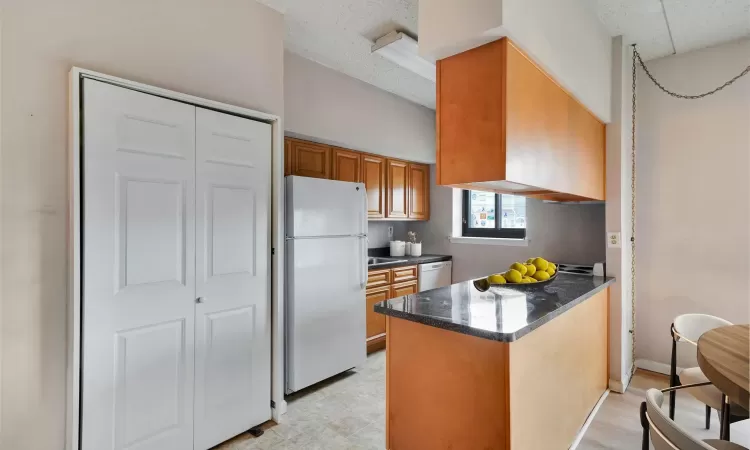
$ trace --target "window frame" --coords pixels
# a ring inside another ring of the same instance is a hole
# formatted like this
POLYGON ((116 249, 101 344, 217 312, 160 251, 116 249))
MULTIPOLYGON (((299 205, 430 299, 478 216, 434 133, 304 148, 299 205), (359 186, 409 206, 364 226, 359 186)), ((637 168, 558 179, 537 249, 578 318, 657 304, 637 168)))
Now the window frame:
MULTIPOLYGON (((470 207, 470 190, 464 189, 462 195, 462 237, 469 237, 506 239, 517 239, 522 240, 526 238, 526 228, 496 228, 492 229, 482 228, 473 228, 469 226, 469 220, 471 216, 470 207)), ((502 194, 495 193, 495 208, 496 224, 502 223, 501 217, 502 209, 502 194)))

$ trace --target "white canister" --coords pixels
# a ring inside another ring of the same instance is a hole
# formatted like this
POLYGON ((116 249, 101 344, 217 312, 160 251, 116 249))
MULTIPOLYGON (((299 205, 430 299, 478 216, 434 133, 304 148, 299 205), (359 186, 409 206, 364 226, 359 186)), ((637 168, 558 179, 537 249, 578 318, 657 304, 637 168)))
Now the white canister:
POLYGON ((412 254, 412 243, 410 242, 406 242, 405 247, 405 255, 408 256, 412 254))
POLYGON ((391 241, 390 244, 390 255, 393 256, 405 256, 405 242, 403 241, 391 241))
POLYGON ((411 256, 421 256, 422 252, 421 247, 421 243, 412 243, 411 246, 411 256))

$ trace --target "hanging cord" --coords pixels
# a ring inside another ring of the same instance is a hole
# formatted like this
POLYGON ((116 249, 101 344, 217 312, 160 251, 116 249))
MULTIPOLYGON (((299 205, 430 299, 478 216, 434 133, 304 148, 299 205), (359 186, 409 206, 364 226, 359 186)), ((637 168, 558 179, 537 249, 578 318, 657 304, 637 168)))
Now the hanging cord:
POLYGON ((695 95, 688 95, 676 93, 667 89, 657 81, 647 68, 636 48, 634 43, 633 45, 634 59, 634 66, 636 58, 646 74, 656 86, 664 92, 673 97, 684 99, 699 99, 716 93, 731 85, 742 77, 750 73, 750 64, 743 71, 720 86, 707 92, 695 95))
POLYGON ((636 225, 636 143, 635 139, 636 133, 636 86, 637 72, 636 59, 642 62, 636 48, 635 44, 633 44, 632 85, 632 109, 631 144, 631 235, 630 239, 631 243, 631 330, 631 371, 630 375, 631 377, 635 374, 636 338, 635 326, 636 320, 636 247, 635 243, 636 225))
POLYGON ((739 74, 718 87, 707 92, 695 95, 687 95, 676 93, 667 89, 655 79, 646 66, 636 48, 636 44, 632 44, 633 51, 632 66, 632 118, 631 141, 631 220, 631 301, 632 319, 630 332, 631 336, 632 363, 631 376, 635 373, 636 339, 635 325, 636 313, 636 247, 635 243, 636 225, 636 145, 635 141, 636 131, 636 85, 637 65, 641 66, 645 73, 660 90, 673 97, 683 99, 700 99, 716 93, 731 85, 742 77, 750 73, 750 64, 739 74))

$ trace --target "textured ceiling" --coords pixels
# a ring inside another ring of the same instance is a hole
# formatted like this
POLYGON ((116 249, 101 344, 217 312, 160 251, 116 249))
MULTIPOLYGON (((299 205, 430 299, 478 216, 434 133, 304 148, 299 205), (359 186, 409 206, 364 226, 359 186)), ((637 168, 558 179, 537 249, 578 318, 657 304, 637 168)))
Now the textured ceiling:
POLYGON ((750 35, 750 0, 662 0, 593 0, 588 0, 596 10, 599 17, 613 36, 623 35, 627 43, 636 43, 644 59, 651 59, 711 46, 750 35))
POLYGON ((371 54, 371 47, 375 39, 393 30, 403 31, 414 37, 417 32, 417 0, 258 0, 263 3, 285 14, 285 48, 292 52, 429 108, 435 109, 435 84, 377 55, 371 54))
MULTIPOLYGON (((292 52, 429 108, 435 109, 435 87, 433 83, 377 55, 371 54, 371 46, 375 39, 395 29, 416 37, 418 0, 257 0, 285 14, 285 47, 292 52)), ((750 35, 750 0, 654 0, 581 0, 589 3, 613 36, 624 35, 627 43, 637 43, 641 54, 646 60, 706 47, 750 35)))

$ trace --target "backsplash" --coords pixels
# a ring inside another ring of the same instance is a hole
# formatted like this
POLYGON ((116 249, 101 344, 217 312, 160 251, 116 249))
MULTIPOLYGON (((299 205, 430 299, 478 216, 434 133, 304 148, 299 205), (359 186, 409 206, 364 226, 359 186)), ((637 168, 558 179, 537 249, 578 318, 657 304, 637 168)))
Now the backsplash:
POLYGON ((416 229, 413 222, 391 221, 368 221, 368 248, 373 248, 388 247, 391 240, 388 235, 388 227, 392 226, 394 230, 393 240, 407 240, 407 231, 416 229))

